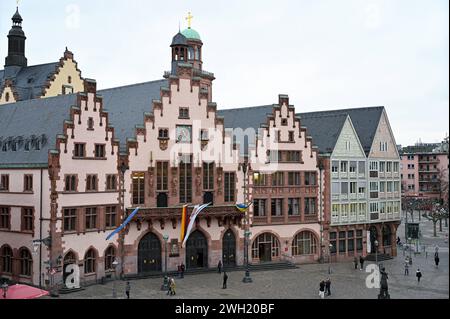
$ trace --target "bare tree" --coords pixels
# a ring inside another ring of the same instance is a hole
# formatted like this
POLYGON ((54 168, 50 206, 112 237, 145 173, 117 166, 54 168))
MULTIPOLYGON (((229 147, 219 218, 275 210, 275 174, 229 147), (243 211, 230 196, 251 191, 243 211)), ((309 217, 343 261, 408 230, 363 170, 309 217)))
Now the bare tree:
POLYGON ((429 220, 433 222, 433 236, 437 238, 437 223, 443 219, 448 217, 449 212, 448 211, 448 207, 446 207, 437 203, 436 203, 432 205, 431 209, 424 213, 423 216, 424 217, 429 220))
MULTIPOLYGON (((449 180, 448 169, 446 168, 438 168, 437 179, 439 195, 439 203, 444 206, 444 203, 448 203, 449 195, 449 180)), ((448 227, 448 217, 444 219, 445 223, 445 227, 448 227)), ((439 221, 440 225, 440 232, 442 232, 442 219, 439 221)))

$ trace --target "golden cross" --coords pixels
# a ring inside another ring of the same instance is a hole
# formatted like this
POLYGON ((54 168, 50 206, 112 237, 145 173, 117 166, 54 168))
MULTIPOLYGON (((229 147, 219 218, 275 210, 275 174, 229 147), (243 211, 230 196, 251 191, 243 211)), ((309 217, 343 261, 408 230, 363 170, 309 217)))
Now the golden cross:
POLYGON ((191 12, 189 12, 187 17, 186 18, 187 22, 188 20, 188 27, 190 30, 191 26, 192 20, 194 18, 191 14, 191 12))
POLYGON ((18 7, 19 5, 19 1, 21 0, 16 0, 17 4, 18 7))

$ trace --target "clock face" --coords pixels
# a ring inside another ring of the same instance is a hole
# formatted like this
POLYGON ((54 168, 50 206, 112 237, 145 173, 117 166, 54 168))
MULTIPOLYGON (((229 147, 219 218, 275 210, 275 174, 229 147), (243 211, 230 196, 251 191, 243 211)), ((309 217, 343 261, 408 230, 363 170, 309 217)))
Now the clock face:
POLYGON ((176 131, 176 139, 178 143, 191 143, 192 141, 192 127, 190 126, 177 126, 176 131))

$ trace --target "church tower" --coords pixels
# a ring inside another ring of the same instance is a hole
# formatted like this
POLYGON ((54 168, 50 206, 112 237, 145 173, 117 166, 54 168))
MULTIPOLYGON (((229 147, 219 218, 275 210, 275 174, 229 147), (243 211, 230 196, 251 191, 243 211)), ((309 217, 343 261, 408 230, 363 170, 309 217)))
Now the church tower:
POLYGON ((17 7, 16 12, 12 18, 13 24, 11 29, 8 35, 8 55, 5 60, 5 71, 10 67, 17 67, 19 68, 27 66, 27 59, 25 56, 25 43, 26 37, 22 28, 22 22, 23 20, 17 7))

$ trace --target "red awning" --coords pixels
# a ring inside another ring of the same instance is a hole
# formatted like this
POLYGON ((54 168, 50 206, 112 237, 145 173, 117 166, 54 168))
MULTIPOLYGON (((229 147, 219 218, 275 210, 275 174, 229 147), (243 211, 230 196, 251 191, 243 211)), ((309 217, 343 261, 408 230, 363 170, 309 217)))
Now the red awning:
MULTIPOLYGON (((6 299, 34 299, 49 295, 49 292, 47 291, 36 288, 30 286, 17 284, 18 285, 9 286, 8 290, 6 294, 6 299)), ((3 296, 3 292, 0 288, 0 299, 5 299, 3 296)))

